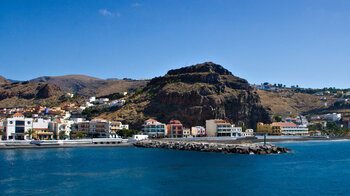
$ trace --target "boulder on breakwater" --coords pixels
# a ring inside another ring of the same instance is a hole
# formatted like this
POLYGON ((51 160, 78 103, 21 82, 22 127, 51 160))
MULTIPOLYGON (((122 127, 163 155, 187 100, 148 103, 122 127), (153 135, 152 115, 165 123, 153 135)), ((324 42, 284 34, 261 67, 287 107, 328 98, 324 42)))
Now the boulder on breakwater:
POLYGON ((191 151, 214 152, 228 153, 249 154, 275 154, 292 152, 290 149, 269 144, 264 145, 259 143, 251 144, 233 144, 211 143, 204 142, 182 141, 173 141, 151 140, 142 140, 134 143, 134 146, 138 147, 151 148, 162 148, 167 149, 186 150, 191 151))

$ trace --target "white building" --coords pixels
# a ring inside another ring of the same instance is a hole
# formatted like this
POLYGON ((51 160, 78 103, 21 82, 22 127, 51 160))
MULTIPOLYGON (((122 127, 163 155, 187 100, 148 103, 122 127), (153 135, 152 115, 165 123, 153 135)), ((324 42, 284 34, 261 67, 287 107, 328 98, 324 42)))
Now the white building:
POLYGON ((302 125, 298 126, 294 123, 278 122, 274 122, 273 125, 277 126, 281 126, 282 134, 285 135, 308 135, 308 128, 302 125))
POLYGON ((7 140, 23 140, 30 139, 29 135, 25 134, 29 131, 32 130, 33 126, 32 127, 33 119, 31 118, 25 118, 23 114, 17 113, 13 115, 12 118, 8 118, 3 121, 3 127, 6 137, 7 140))
POLYGON ((341 119, 341 114, 334 113, 332 114, 327 114, 322 118, 325 120, 329 120, 335 122, 336 121, 340 121, 341 119))
POLYGON ((109 98, 101 98, 98 100, 100 104, 104 104, 102 103, 107 102, 109 101, 109 98))
POLYGON ((198 137, 201 137, 206 136, 206 131, 204 127, 200 126, 194 126, 196 127, 192 127, 191 130, 191 135, 198 137))
POLYGON ((43 118, 38 118, 33 120, 32 130, 33 130, 35 138, 40 140, 49 139, 53 139, 53 135, 54 133, 49 131, 49 124, 50 120, 42 119, 43 118))
POLYGON ((118 138, 118 133, 117 135, 118 130, 129 129, 129 125, 127 124, 122 124, 122 122, 117 121, 113 121, 109 123, 109 137, 112 138, 118 138))
POLYGON ((254 135, 254 130, 252 129, 246 129, 243 133, 242 131, 242 136, 247 137, 253 137, 254 135))
POLYGON ((148 139, 148 135, 134 135, 133 138, 134 139, 138 141, 141 140, 147 140, 148 139))
POLYGON ((110 108, 111 107, 117 107, 115 106, 120 107, 124 105, 125 105, 125 100, 115 100, 109 103, 110 108))
POLYGON ((242 127, 235 127, 235 125, 232 125, 231 129, 232 135, 231 133, 231 137, 237 137, 242 136, 242 127))
POLYGON ((96 101, 96 97, 91 97, 87 99, 84 101, 91 103, 95 102, 96 101))

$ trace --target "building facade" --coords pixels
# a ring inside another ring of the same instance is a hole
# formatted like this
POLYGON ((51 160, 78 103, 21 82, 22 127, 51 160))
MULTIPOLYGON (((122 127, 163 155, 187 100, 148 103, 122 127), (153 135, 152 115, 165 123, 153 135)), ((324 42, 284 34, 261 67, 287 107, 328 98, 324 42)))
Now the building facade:
POLYGON ((298 126, 294 123, 278 122, 274 122, 273 125, 281 127, 282 135, 300 135, 298 136, 308 135, 308 128, 305 126, 298 126))
POLYGON ((196 137, 205 137, 206 135, 206 131, 204 127, 200 126, 194 126, 196 127, 192 127, 191 130, 191 135, 195 136, 196 137))
POLYGON ((264 133, 268 134, 269 135, 282 135, 282 127, 279 125, 266 124, 262 123, 257 123, 257 133, 263 134, 264 133))
POLYGON ((167 137, 174 138, 180 138, 184 136, 183 130, 183 126, 179 120, 171 120, 167 126, 167 137))
POLYGON ((145 121, 142 129, 143 133, 150 136, 151 137, 165 137, 166 133, 166 125, 157 121, 153 119, 147 119, 149 120, 145 121))
POLYGON ((225 136, 230 137, 232 136, 232 128, 231 124, 219 119, 214 119, 210 120, 206 120, 206 130, 207 136, 212 137, 221 137, 225 136))
POLYGON ((33 130, 32 122, 33 124, 33 119, 31 118, 25 118, 23 114, 17 113, 13 115, 12 114, 12 118, 8 118, 3 121, 3 129, 5 133, 6 137, 6 140, 27 140, 31 139, 28 133, 33 130))

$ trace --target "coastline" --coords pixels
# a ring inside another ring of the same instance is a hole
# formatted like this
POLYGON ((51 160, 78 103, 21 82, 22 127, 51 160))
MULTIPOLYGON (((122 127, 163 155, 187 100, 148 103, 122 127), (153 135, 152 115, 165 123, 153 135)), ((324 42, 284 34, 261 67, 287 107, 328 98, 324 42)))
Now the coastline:
POLYGON ((0 145, 0 150, 4 150, 23 149, 44 149, 63 148, 98 148, 117 147, 133 147, 133 143, 131 141, 130 143, 126 143, 110 144, 73 144, 55 145, 37 145, 33 144, 23 145, 0 145))
MULTIPOLYGON (((134 142, 128 142, 126 143, 114 143, 106 144, 82 143, 60 144, 43 144, 39 145, 35 144, 0 144, 0 150, 27 149, 41 149, 64 148, 92 148, 125 147, 134 147, 134 142)), ((173 139, 165 138, 163 139, 155 139, 150 141, 175 141, 179 142, 180 141, 209 143, 224 144, 259 144, 264 143, 264 139, 248 138, 241 139, 233 138, 223 138, 217 139, 209 138, 185 139, 173 139)), ((327 142, 346 141, 350 141, 350 137, 339 137, 321 138, 311 137, 309 138, 274 138, 276 139, 268 138, 266 141, 267 143, 272 144, 293 143, 312 142, 327 142)))

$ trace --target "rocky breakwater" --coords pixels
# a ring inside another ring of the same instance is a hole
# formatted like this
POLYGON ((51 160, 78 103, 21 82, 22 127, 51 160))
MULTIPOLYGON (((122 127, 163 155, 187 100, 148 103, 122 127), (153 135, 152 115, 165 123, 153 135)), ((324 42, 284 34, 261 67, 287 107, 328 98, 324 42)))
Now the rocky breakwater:
POLYGON ((172 141, 150 140, 141 140, 143 141, 138 141, 133 144, 137 147, 152 148, 162 148, 167 149, 186 150, 191 151, 214 152, 228 153, 249 154, 261 154, 259 155, 268 154, 272 154, 287 153, 292 152, 291 150, 283 147, 279 147, 271 144, 265 144, 267 145, 261 144, 232 144, 210 143, 203 142, 183 141, 172 141))

